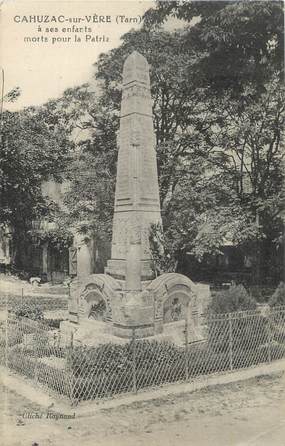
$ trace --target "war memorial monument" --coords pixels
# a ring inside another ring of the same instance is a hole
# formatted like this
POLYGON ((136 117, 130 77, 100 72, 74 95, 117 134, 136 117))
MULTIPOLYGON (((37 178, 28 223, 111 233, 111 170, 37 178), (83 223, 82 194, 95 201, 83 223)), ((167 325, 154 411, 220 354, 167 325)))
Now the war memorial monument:
POLYGON ((144 56, 135 51, 127 57, 124 64, 119 137, 119 145, 113 225, 111 258, 107 263, 104 274, 84 274, 74 279, 71 285, 69 308, 69 321, 62 323, 61 332, 73 332, 75 339, 80 339, 84 343, 93 344, 102 341, 120 342, 119 339, 130 338, 135 330, 136 337, 141 338, 153 336, 167 337, 179 322, 187 322, 193 339, 199 337, 199 313, 201 309, 199 302, 199 286, 183 275, 175 273, 166 273, 156 277, 152 263, 149 236, 151 224, 161 223, 161 217, 152 110, 152 102, 150 90, 149 65, 144 56))

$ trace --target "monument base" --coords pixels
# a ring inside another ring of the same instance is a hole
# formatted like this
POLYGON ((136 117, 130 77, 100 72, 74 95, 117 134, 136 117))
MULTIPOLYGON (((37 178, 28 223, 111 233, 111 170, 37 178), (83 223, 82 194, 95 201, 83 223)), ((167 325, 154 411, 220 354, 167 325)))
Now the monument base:
POLYGON ((69 346, 73 343, 73 346, 82 345, 93 347, 108 343, 119 344, 123 344, 127 342, 127 340, 114 335, 112 331, 112 324, 94 320, 85 320, 77 324, 67 321, 63 321, 60 325, 60 344, 63 346, 69 346))
POLYGON ((142 290, 134 291, 124 290, 126 282, 117 280, 105 274, 93 274, 81 281, 75 280, 71 287, 71 296, 69 308, 69 323, 62 323, 61 328, 64 337, 72 336, 86 345, 94 345, 104 342, 116 342, 116 339, 142 338, 148 338, 165 333, 170 333, 172 338, 177 338, 178 327, 182 326, 187 321, 189 329, 189 342, 201 339, 203 330, 201 317, 207 304, 209 289, 206 285, 194 284, 188 277, 175 273, 166 273, 151 281, 141 282, 142 290))
POLYGON ((145 325, 132 326, 115 324, 113 326, 113 334, 117 337, 129 339, 135 336, 135 338, 148 338, 154 335, 154 329, 153 324, 145 325))
MULTIPOLYGON (((80 325, 67 321, 63 321, 60 325, 60 347, 72 346, 83 346, 94 347, 110 343, 122 345, 131 341, 134 332, 136 340, 142 340, 147 338, 148 341, 167 342, 175 344, 177 346, 181 347, 185 346, 185 321, 182 320, 165 324, 164 327, 163 333, 155 334, 153 332, 153 326, 151 330, 147 331, 147 327, 139 327, 135 329, 135 332, 128 327, 119 327, 93 320, 94 321, 83 321, 80 325)), ((203 337, 201 333, 193 333, 191 329, 189 329, 188 336, 188 343, 203 341, 203 337)))

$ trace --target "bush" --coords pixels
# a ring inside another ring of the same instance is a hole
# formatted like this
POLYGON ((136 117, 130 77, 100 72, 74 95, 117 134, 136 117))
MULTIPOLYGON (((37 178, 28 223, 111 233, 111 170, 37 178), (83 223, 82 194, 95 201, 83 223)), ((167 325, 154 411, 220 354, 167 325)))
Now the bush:
MULTIPOLYGON (((93 348, 77 347, 71 353, 69 368, 73 376, 73 398, 79 400, 86 400, 109 397, 120 393, 132 391, 134 366, 133 359, 133 344, 129 343, 125 345, 116 345, 108 344, 93 348)), ((239 337, 240 342, 252 322, 246 323, 246 327, 243 326, 244 321, 237 321, 233 328, 236 338, 233 347, 231 364, 228 346, 228 338, 223 337, 219 340, 226 342, 227 348, 213 350, 212 346, 206 344, 189 346, 187 357, 188 377, 194 377, 227 370, 231 367, 235 368, 242 368, 257 364, 268 360, 268 347, 260 342, 266 341, 263 336, 249 348, 245 342, 242 349, 237 337, 236 330, 240 330, 239 337)), ((184 381, 186 377, 186 354, 185 349, 168 342, 144 341, 135 342, 135 358, 136 388, 141 389, 168 383, 184 381)), ((282 357, 284 350, 276 352, 275 356, 282 357)))
POLYGON ((70 394, 69 377, 65 370, 61 370, 46 364, 41 363, 34 355, 35 351, 24 350, 18 348, 8 351, 7 358, 9 368, 29 378, 34 379, 36 375, 39 382, 61 394, 68 395, 70 394))
POLYGON ((249 354, 250 351, 254 351, 267 342, 267 319, 260 314, 256 313, 251 314, 238 312, 223 316, 220 320, 214 317, 210 317, 208 321, 208 341, 210 349, 215 353, 230 352, 230 347, 233 352, 240 352, 243 354, 249 354))
MULTIPOLYGON (((75 378, 74 397, 78 399, 88 399, 101 398, 132 390, 133 376, 133 343, 122 345, 106 344, 98 347, 90 348, 81 347, 75 348, 72 352, 70 360, 70 366, 73 372, 75 378)), ((137 341, 135 344, 135 356, 137 388, 142 388, 167 382, 175 382, 181 380, 185 377, 185 350, 170 343, 162 342, 137 341), (157 372, 161 369, 161 373, 157 372)))
POLYGON ((5 363, 6 356, 2 353, 7 353, 8 364, 10 368, 32 379, 36 377, 39 382, 61 394, 66 395, 76 400, 89 400, 110 397, 116 394, 133 391, 134 370, 136 377, 136 388, 139 389, 186 380, 186 364, 189 378, 227 370, 231 368, 238 369, 268 361, 269 353, 272 359, 279 359, 285 356, 285 345, 277 342, 268 343, 265 327, 266 321, 259 313, 245 317, 238 315, 232 319, 232 349, 229 348, 229 321, 228 316, 213 319, 213 332, 208 342, 189 344, 188 350, 168 342, 139 340, 122 345, 108 344, 95 347, 80 346, 72 348, 49 347, 43 338, 43 345, 25 347, 16 345, 10 349, 0 349, 0 362, 5 363), (55 358, 66 358, 66 362, 60 361, 61 367, 57 367, 55 358), (51 357, 52 361, 41 361, 41 357, 51 357))
POLYGON ((231 285, 229 289, 218 292, 214 295, 211 302, 209 306, 209 311, 211 314, 215 314, 230 313, 240 311, 250 310, 254 310, 257 308, 257 304, 254 298, 249 295, 243 285, 231 285))
POLYGON ((278 286, 268 302, 271 310, 270 315, 270 323, 271 333, 274 340, 279 343, 285 343, 285 285, 282 281, 278 286))
POLYGON ((42 309, 38 306, 30 305, 26 303, 24 303, 13 309, 13 311, 17 319, 26 318, 31 319, 35 321, 39 321, 43 320, 44 317, 42 309))
POLYGON ((247 315, 246 313, 241 315, 233 314, 231 322, 227 316, 225 319, 215 319, 215 315, 219 315, 227 313, 235 313, 243 311, 256 310, 257 304, 254 298, 250 296, 242 285, 232 285, 228 290, 224 290, 214 295, 209 307, 210 316, 208 323, 208 327, 209 345, 214 352, 229 352, 230 344, 230 323, 231 329, 232 342, 231 347, 234 353, 240 351, 242 355, 246 352, 254 351, 266 341, 266 320, 262 315, 258 314, 247 315))
POLYGON ((51 329, 59 329, 60 327, 60 323, 65 319, 44 319, 44 321, 43 322, 48 325, 51 329))
POLYGON ((66 371, 67 370, 60 370, 56 368, 46 364, 42 364, 39 362, 37 362, 37 367, 38 381, 49 388, 56 391, 61 395, 66 395, 71 396, 71 388, 69 384, 69 379, 70 377, 66 371))
POLYGON ((268 302, 270 307, 282 306, 285 305, 285 284, 284 282, 280 282, 274 293, 269 300, 269 302, 268 302))
POLYGON ((259 286, 255 285, 257 286, 250 286, 249 291, 250 289, 250 293, 258 303, 268 303, 268 302, 274 291, 274 287, 266 286, 259 286))
POLYGON ((9 368, 13 370, 30 378, 34 378, 36 365, 37 364, 36 359, 31 356, 28 356, 22 353, 21 349, 15 348, 16 349, 8 350, 7 356, 7 360, 9 368))
POLYGON ((4 348, 9 347, 22 343, 23 335, 22 331, 18 328, 17 327, 12 329, 10 328, 8 329, 5 337, 2 337, 1 335, 0 342, 0 346, 4 348))

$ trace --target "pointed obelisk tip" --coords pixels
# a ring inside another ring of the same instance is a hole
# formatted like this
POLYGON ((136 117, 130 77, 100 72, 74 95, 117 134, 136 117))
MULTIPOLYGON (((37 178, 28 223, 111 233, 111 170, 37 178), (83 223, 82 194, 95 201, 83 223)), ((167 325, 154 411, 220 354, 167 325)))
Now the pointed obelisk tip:
POLYGON ((134 81, 138 81, 144 83, 149 84, 149 65, 145 57, 137 51, 135 50, 127 57, 124 63, 123 72, 123 85, 134 81))
POLYGON ((140 53, 138 51, 134 50, 131 54, 128 55, 125 61, 125 63, 133 63, 131 64, 138 63, 144 63, 148 65, 147 59, 140 53))

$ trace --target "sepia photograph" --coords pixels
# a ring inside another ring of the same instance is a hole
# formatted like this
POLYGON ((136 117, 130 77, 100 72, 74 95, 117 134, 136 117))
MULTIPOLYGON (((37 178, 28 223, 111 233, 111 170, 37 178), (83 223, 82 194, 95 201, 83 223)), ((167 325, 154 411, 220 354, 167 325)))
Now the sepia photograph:
POLYGON ((284 142, 285 98, 284 71, 284 1, 273 0, 1 0, 0 5, 0 444, 4 446, 207 446, 285 446, 285 234, 284 142))

